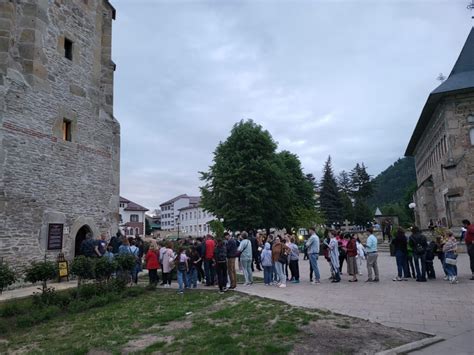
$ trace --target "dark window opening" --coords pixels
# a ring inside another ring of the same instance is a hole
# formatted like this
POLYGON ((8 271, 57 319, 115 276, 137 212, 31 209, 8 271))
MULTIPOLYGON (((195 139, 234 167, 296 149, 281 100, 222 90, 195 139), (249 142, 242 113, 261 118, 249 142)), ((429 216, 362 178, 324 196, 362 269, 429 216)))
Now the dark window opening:
POLYGON ((72 60, 73 58, 73 42, 67 38, 65 38, 64 42, 65 56, 67 59, 72 60))
POLYGON ((68 141, 72 141, 72 124, 70 120, 64 119, 63 121, 62 130, 63 136, 63 140, 68 141))

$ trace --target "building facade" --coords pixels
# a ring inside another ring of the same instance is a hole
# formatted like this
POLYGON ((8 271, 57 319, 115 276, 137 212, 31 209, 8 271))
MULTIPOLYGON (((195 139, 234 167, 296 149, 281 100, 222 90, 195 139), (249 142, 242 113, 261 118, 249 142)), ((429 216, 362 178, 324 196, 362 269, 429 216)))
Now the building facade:
POLYGON ((191 205, 196 205, 199 201, 200 198, 195 196, 188 196, 187 194, 183 194, 161 204, 160 203, 161 213, 161 230, 166 231, 177 230, 177 227, 179 215, 179 210, 183 208, 188 207, 191 205))
POLYGON ((32 259, 55 258, 61 250, 69 259, 77 254, 80 244, 88 231, 96 237, 103 232, 114 234, 118 231, 119 201, 120 127, 113 115, 113 82, 115 67, 111 57, 112 24, 116 11, 107 0, 21 0, 23 1, 0 1, 0 257, 14 264, 25 263, 32 259))
POLYGON ((194 204, 179 210, 179 218, 180 222, 179 226, 180 230, 180 234, 187 236, 198 237, 211 233, 211 231, 209 227, 209 223, 216 218, 215 216, 205 210, 197 204, 194 204))
POLYGON ((123 235, 128 236, 145 236, 146 227, 145 226, 145 212, 149 211, 144 207, 134 202, 120 196, 119 216, 120 222, 120 229, 123 235))
POLYGON ((429 95, 406 151, 405 156, 414 156, 417 176, 417 189, 414 197, 416 222, 423 228, 427 228, 430 222, 451 228, 460 226, 463 219, 473 220, 474 206, 474 28, 470 33, 456 63, 448 78, 429 95))

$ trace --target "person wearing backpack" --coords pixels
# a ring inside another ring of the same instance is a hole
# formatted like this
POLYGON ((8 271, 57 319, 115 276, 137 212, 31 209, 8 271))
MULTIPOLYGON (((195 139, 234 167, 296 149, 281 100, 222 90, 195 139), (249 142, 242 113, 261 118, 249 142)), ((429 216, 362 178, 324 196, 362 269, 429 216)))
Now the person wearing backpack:
POLYGON ((178 260, 177 267, 177 274, 178 288, 179 286, 178 292, 179 294, 183 294, 187 278, 187 273, 189 268, 188 263, 188 257, 184 248, 180 247, 178 251, 177 262, 178 260))
POLYGON ((226 285, 227 283, 227 251, 225 243, 222 239, 218 239, 217 244, 214 251, 214 263, 217 274, 219 290, 219 293, 223 293, 227 291, 226 285))
POLYGON ((413 251, 413 255, 414 259, 416 274, 416 282, 426 282, 426 253, 428 245, 426 237, 421 233, 418 227, 414 226, 412 229, 412 234, 409 240, 409 243, 413 251))

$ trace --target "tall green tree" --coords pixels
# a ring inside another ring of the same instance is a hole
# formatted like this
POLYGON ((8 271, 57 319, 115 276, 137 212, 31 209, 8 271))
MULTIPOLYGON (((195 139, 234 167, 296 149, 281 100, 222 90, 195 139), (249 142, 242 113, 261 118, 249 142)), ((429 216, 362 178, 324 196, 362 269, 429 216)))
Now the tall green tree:
POLYGON ((233 126, 230 136, 223 142, 219 143, 214 153, 213 163, 207 172, 201 172, 201 180, 205 183, 201 188, 203 207, 219 218, 224 218, 224 224, 227 228, 238 230, 253 228, 293 227, 301 217, 306 215, 314 209, 313 187, 302 171, 300 162, 297 156, 286 151, 276 153, 277 146, 269 132, 251 120, 239 122, 233 126))
POLYGON ((365 165, 357 163, 355 167, 351 170, 350 175, 352 190, 353 197, 365 200, 369 198, 373 194, 374 190, 372 181, 370 176, 367 172, 365 165))
POLYGON ((331 157, 329 156, 325 164, 323 173, 323 177, 320 186, 320 199, 321 210, 326 218, 326 222, 330 224, 338 222, 341 223, 343 219, 343 208, 341 198, 335 177, 333 171, 332 166, 331 157))

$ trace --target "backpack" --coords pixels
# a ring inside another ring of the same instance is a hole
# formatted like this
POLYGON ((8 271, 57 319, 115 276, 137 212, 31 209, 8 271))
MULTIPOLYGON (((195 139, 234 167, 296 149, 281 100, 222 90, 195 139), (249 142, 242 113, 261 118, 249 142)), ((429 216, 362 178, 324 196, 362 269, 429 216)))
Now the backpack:
POLYGON ((413 250, 415 254, 420 255, 424 254, 426 250, 422 243, 421 237, 417 237, 416 239, 415 237, 411 240, 413 240, 414 247, 413 250))

